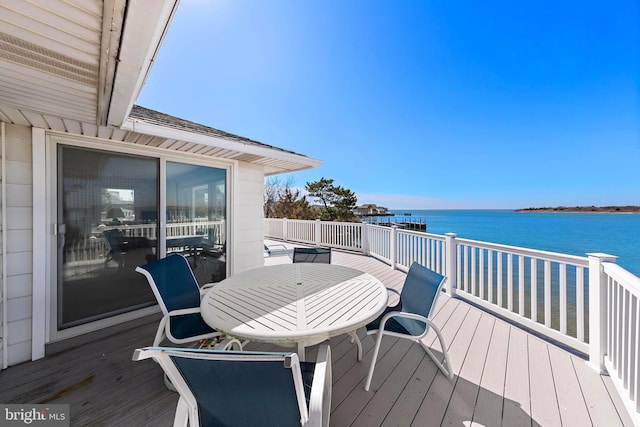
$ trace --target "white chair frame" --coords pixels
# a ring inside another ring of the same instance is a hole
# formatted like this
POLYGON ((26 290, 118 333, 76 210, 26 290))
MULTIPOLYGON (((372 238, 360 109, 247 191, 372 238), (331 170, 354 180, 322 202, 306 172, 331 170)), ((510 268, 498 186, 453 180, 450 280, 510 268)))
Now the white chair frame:
POLYGON ((308 407, 306 400, 302 375, 300 369, 300 363, 296 353, 261 353, 207 350, 199 350, 179 348, 149 347, 135 350, 132 359, 136 361, 152 358, 160 365, 175 387, 180 396, 177 406, 174 421, 174 426, 184 426, 199 427, 198 405, 195 396, 172 360, 169 356, 187 352, 191 352, 194 358, 225 360, 267 361, 282 360, 286 366, 291 368, 297 401, 300 412, 300 425, 306 427, 328 427, 331 402, 332 375, 331 370, 331 354, 329 345, 323 345, 319 348, 308 407))
MULTIPOLYGON (((395 336, 394 337, 412 340, 421 346, 447 378, 453 378, 453 373, 450 362, 445 341, 438 327, 429 319, 423 316, 412 313, 402 312, 388 312, 381 320, 379 329, 367 331, 367 335, 371 335, 376 334, 374 350, 370 367, 364 387, 365 391, 369 391, 383 335, 395 336), (423 333, 419 335, 410 335, 384 330, 385 325, 388 320, 395 317, 402 317, 416 320, 425 323, 425 328, 423 333), (435 332, 443 352, 443 359, 439 360, 427 345, 422 340, 428 333, 431 328, 435 332)), ((392 288, 387 288, 387 290, 400 296, 400 292, 392 288)), ((436 301, 434 301, 430 311, 429 317, 435 305, 436 301)), ((439 295, 440 289, 437 290, 439 295)))

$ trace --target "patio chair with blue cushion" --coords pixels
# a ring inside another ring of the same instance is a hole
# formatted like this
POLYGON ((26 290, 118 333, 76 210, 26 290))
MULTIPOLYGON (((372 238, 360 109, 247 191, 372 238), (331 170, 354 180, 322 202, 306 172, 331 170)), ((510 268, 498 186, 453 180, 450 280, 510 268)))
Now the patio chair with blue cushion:
POLYGON ((293 263, 303 262, 312 263, 322 263, 331 264, 331 248, 315 247, 310 248, 300 247, 295 247, 293 255, 293 263))
POLYGON ((329 345, 319 347, 317 361, 313 363, 299 361, 296 353, 277 353, 243 352, 153 347, 134 350, 133 361, 152 358, 159 364, 175 386, 180 395, 174 420, 174 426, 257 426, 262 425, 285 426, 328 426, 331 403, 331 362, 329 345))
POLYGON ((201 289, 198 285, 187 259, 179 254, 172 254, 164 258, 137 267, 136 271, 142 274, 146 277, 161 308, 163 315, 153 342, 153 346, 158 346, 166 338, 173 343, 180 344, 209 339, 222 336, 222 334, 208 326, 200 314, 201 293, 205 288, 201 289))
POLYGON ((365 390, 369 391, 382 338, 385 335, 409 339, 420 344, 440 369, 448 378, 452 378, 453 374, 450 363, 445 342, 439 329, 432 321, 433 310, 442 287, 445 281, 445 277, 417 263, 413 263, 408 272, 400 294, 396 289, 388 288, 388 290, 399 295, 400 299, 397 305, 387 308, 377 319, 366 326, 367 334, 376 334, 376 340, 372 359, 365 385, 365 390), (431 328, 434 331, 439 341, 443 354, 442 360, 438 359, 428 346, 424 344, 422 340, 431 328))

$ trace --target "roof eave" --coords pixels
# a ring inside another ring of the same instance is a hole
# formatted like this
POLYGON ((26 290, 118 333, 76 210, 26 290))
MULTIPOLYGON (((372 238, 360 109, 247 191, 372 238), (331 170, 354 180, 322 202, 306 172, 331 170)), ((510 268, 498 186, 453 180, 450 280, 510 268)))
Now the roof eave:
POLYGON ((106 124, 118 127, 122 126, 129 115, 133 105, 141 90, 159 49, 160 45, 178 5, 178 0, 158 0, 151 2, 127 2, 126 13, 122 27, 122 33, 109 105, 106 117, 106 124))
POLYGON ((170 139, 178 140, 235 151, 239 153, 252 155, 262 160, 257 160, 251 163, 262 164, 265 169, 265 175, 271 175, 308 169, 318 167, 322 164, 321 160, 288 151, 231 140, 213 136, 200 134, 155 124, 151 124, 140 120, 128 118, 120 128, 124 130, 170 139))

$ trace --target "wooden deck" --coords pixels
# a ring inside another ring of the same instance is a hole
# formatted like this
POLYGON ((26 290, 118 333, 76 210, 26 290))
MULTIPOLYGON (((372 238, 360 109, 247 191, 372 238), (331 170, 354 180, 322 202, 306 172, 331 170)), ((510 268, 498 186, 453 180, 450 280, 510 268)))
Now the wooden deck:
MULTIPOLYGON (((330 340, 333 364, 332 426, 438 426, 442 425, 463 426, 632 426, 631 422, 608 377, 599 375, 589 368, 584 360, 459 300, 444 295, 438 304, 435 320, 442 328, 455 374, 452 381, 444 377, 420 347, 407 341, 384 337, 370 392, 364 392, 363 386, 374 342, 370 336, 362 340, 364 355, 363 363, 356 362, 356 349, 344 335, 330 340)), ((131 362, 131 356, 135 348, 151 344, 157 325, 157 319, 140 326, 39 360, 12 367, 0 373, 0 403, 66 403, 71 405, 71 426, 170 426, 178 396, 164 388, 160 369, 153 361, 131 362)), ((401 288, 405 275, 372 258, 336 251, 331 262, 368 271, 390 286, 401 288)), ((275 249, 265 263, 291 262, 286 252, 275 249)), ((276 350, 280 349, 269 344, 250 344, 247 349, 276 350)), ((308 352, 307 360, 313 360, 316 351, 313 347, 308 352)), ((430 336, 427 341, 438 351, 437 342, 430 336)))

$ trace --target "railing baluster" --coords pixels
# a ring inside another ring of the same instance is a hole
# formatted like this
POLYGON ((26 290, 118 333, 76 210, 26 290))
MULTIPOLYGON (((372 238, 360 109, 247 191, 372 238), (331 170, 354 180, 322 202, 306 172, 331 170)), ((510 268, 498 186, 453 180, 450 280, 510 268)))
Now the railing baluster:
POLYGON ((519 293, 518 297, 519 301, 518 305, 519 307, 519 315, 524 317, 525 313, 525 271, 524 272, 525 261, 524 256, 518 254, 518 264, 519 276, 518 280, 519 284, 519 293))
POLYGON ((632 309, 633 301, 633 297, 631 293, 627 291, 626 293, 625 316, 625 360, 624 364, 625 368, 624 377, 624 384, 625 388, 629 388, 631 381, 630 375, 632 370, 632 339, 634 335, 633 328, 634 326, 632 321, 633 313, 632 309))
POLYGON ((633 342, 634 353, 631 359, 633 362, 633 371, 631 374, 631 398, 635 404, 635 408, 636 412, 640 412, 640 334, 640 298, 636 296, 634 297, 635 303, 635 308, 632 312, 635 318, 633 323, 634 327, 632 344, 633 342))
POLYGON ((607 357, 611 360, 613 360, 614 334, 614 307, 613 307, 615 300, 614 287, 610 277, 608 278, 606 286, 607 296, 607 318, 606 322, 607 327, 606 342, 606 351, 607 357))
POLYGON ((503 306, 503 291, 504 293, 503 286, 503 252, 497 252, 497 272, 496 270, 497 276, 497 305, 502 308, 503 306))
POLYGON ((484 285, 485 287, 484 272, 485 269, 484 264, 484 249, 480 247, 479 252, 479 297, 484 300, 484 285))
POLYGON ((531 280, 530 286, 531 300, 530 304, 531 308, 531 317, 532 321, 537 322, 538 318, 537 314, 538 310, 537 291, 537 258, 532 257, 530 262, 531 270, 530 276, 531 280))
POLYGON ((471 248, 470 246, 471 254, 471 294, 475 296, 477 295, 476 285, 477 283, 477 266, 476 262, 477 256, 477 248, 472 246, 471 248))
POLYGON ((567 271, 565 263, 560 263, 559 268, 559 300, 560 322, 560 329, 561 333, 566 334, 567 332, 567 282, 566 277, 567 271))
POLYGON ((581 267, 576 267, 576 317, 577 339, 582 342, 584 341, 585 318, 584 313, 585 309, 584 290, 584 269, 581 267))
POLYGON ((544 266, 544 304, 545 322, 545 326, 551 328, 551 262, 545 259, 544 266))
POLYGON ((456 275, 458 287, 458 289, 463 290, 465 290, 464 286, 462 266, 464 264, 458 260, 462 260, 462 257, 463 245, 459 244, 457 244, 456 251, 456 265, 457 274, 456 275))
POLYGON ((611 283, 612 287, 613 298, 611 302, 610 308, 612 316, 611 326, 612 330, 612 343, 611 352, 609 357, 613 365, 613 368, 617 370, 618 366, 618 352, 619 344, 618 329, 619 321, 618 317, 619 313, 619 295, 618 297, 619 290, 615 282, 612 278, 608 278, 611 283))
POLYGON ((468 245, 464 245, 464 289, 466 292, 470 292, 469 273, 469 249, 470 249, 468 245))
POLYGON ((509 311, 513 311, 513 254, 508 252, 507 257, 507 299, 508 299, 507 303, 507 307, 509 311))
POLYGON ((626 305, 627 301, 627 290, 620 286, 620 305, 619 310, 620 332, 619 330, 620 337, 619 346, 620 344, 619 353, 619 367, 618 376, 624 384, 624 377, 626 369, 627 369, 626 364, 627 330, 627 309, 626 305))
POLYGON ((495 251, 491 250, 487 250, 487 264, 488 268, 487 273, 488 301, 493 304, 494 303, 493 294, 493 260, 495 251))

